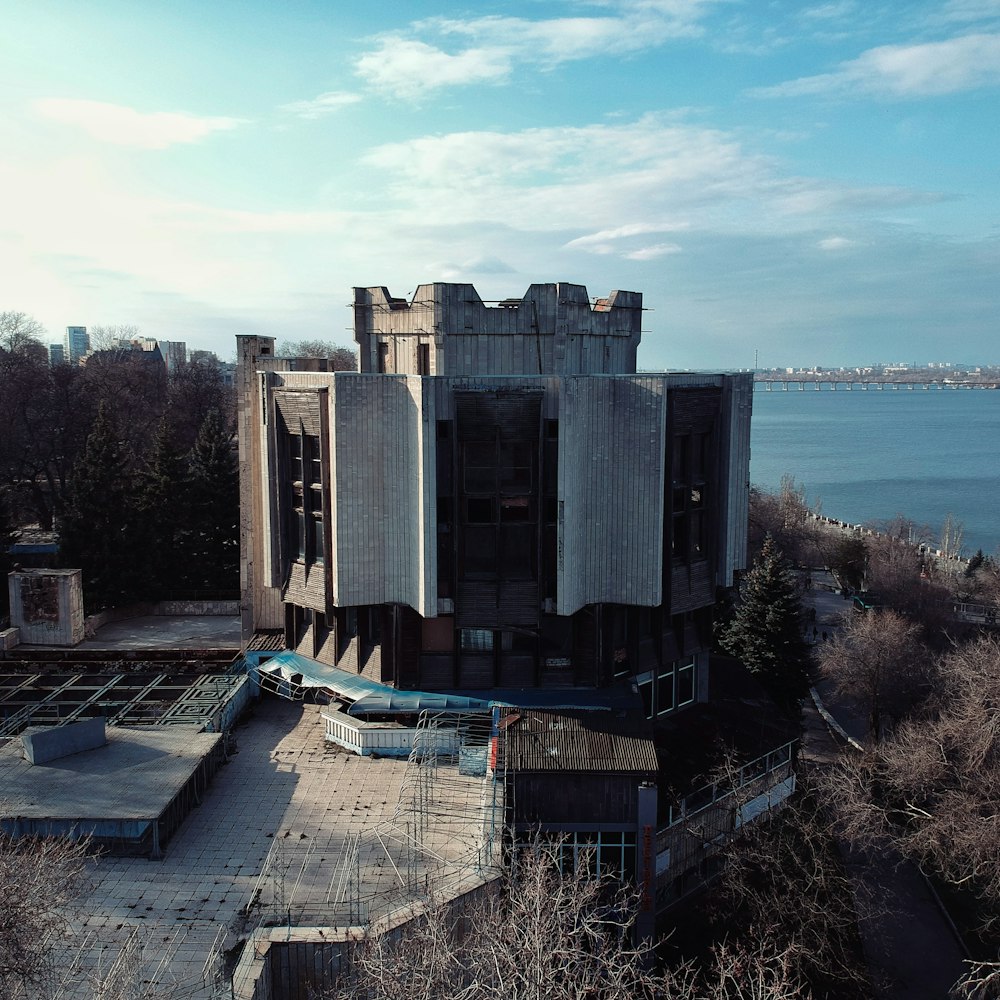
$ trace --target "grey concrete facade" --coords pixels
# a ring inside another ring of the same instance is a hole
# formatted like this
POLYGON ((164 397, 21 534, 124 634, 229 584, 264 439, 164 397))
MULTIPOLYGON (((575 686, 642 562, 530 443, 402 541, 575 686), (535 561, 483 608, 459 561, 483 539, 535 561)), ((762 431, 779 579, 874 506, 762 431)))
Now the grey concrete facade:
POLYGON ((323 361, 277 359, 269 338, 240 338, 240 425, 243 543, 243 628, 245 641, 260 630, 283 631, 288 648, 404 688, 601 687, 628 672, 634 677, 694 658, 702 677, 709 625, 693 619, 710 614, 717 588, 729 586, 745 561, 751 385, 748 375, 635 372, 635 356, 641 337, 642 295, 617 291, 592 303, 583 285, 532 285, 522 298, 486 304, 469 284, 423 284, 408 302, 379 287, 355 290, 355 331, 362 372, 325 372, 323 361))

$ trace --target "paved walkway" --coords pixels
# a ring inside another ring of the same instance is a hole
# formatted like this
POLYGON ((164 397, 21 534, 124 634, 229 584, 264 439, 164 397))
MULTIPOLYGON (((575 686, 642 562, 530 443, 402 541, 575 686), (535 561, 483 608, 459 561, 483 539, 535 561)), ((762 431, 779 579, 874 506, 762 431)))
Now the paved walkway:
POLYGON ((140 980, 154 980, 157 999, 213 996, 203 970, 214 950, 234 950, 257 923, 284 923, 290 911, 293 923, 350 924, 359 911, 376 913, 406 892, 400 881, 407 877, 423 882, 429 870, 433 886, 439 857, 467 875, 483 829, 483 778, 443 775, 436 783, 453 797, 447 804, 428 797, 407 761, 356 756, 326 742, 318 707, 273 699, 261 701, 252 718, 236 730, 237 752, 217 774, 201 806, 187 817, 159 862, 138 858, 100 858, 92 867, 93 884, 67 947, 65 962, 74 962, 66 997, 93 997, 95 981, 106 979, 113 966, 141 971, 140 980), (399 830, 412 829, 415 793, 432 859, 408 851, 399 830), (358 843, 358 860, 351 865, 341 906, 336 905, 338 879, 353 843, 358 843), (451 820, 443 841, 434 818, 439 811, 451 820))
MULTIPOLYGON (((865 915, 859 925, 865 954, 877 989, 877 996, 883 1000, 947 1000, 950 988, 966 970, 963 951, 953 931, 916 866, 903 860, 895 851, 858 851, 841 844, 846 866, 853 879, 859 912, 865 915)), ((843 752, 858 753, 838 737, 834 736, 811 700, 805 707, 801 759, 812 767, 830 766, 843 752)), ((817 684, 824 706, 849 735, 864 744, 868 738, 864 712, 846 700, 834 698, 828 684, 817 684)), ((806 593, 806 604, 815 608, 817 629, 832 634, 844 612, 850 610, 850 602, 825 589, 815 587, 806 593)))

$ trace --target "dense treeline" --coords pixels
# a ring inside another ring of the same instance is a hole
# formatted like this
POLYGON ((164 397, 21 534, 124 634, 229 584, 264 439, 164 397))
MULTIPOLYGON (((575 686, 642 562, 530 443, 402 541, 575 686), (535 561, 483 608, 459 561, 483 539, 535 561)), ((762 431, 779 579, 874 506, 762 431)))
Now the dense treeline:
MULTIPOLYGON (((929 531, 901 516, 875 526, 877 534, 844 533, 815 522, 790 478, 776 495, 756 492, 751 501, 751 531, 763 554, 778 541, 797 563, 803 580, 815 566, 832 569, 844 589, 862 594, 863 601, 816 650, 816 675, 868 717, 867 750, 847 754, 823 776, 821 792, 833 827, 847 844, 878 851, 889 845, 933 877, 952 904, 978 963, 953 994, 983 1000, 1000 996, 1000 698, 1000 635, 994 626, 1000 614, 1000 566, 980 551, 967 562, 928 555, 929 531), (977 605, 977 619, 960 616, 955 608, 962 603, 977 605)), ((948 519, 947 532, 953 542, 962 531, 948 519)))
POLYGON ((238 591, 238 493, 234 401, 218 366, 209 359, 177 366, 168 377, 165 367, 141 350, 94 353, 84 366, 50 365, 36 325, 20 314, 0 315, 0 531, 32 526, 61 536, 60 565, 83 567, 87 611, 124 602, 175 597, 235 597, 238 591))

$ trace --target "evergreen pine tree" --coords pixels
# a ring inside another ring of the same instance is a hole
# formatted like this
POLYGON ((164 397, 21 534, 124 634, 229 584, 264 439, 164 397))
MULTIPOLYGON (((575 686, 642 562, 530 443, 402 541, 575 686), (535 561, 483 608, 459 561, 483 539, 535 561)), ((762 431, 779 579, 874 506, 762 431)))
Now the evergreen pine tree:
POLYGON ((183 570, 183 553, 181 547, 189 521, 188 506, 188 465, 183 456, 174 448, 171 430, 166 420, 162 420, 152 443, 146 466, 139 475, 138 510, 144 539, 143 550, 144 573, 141 590, 147 599, 160 600, 180 593, 183 570))
POLYGON ((135 600, 139 573, 136 557, 140 538, 137 531, 134 480, 130 454, 114 421, 102 402, 87 440, 84 453, 74 469, 62 525, 61 546, 63 564, 83 569, 84 597, 88 610, 95 610, 135 600))
POLYGON ((808 672, 811 662, 810 651, 803 634, 803 612, 798 592, 781 551, 768 534, 758 557, 743 581, 739 603, 732 621, 723 629, 719 641, 720 647, 742 661, 766 688, 778 704, 792 710, 808 690, 808 672))
POLYGON ((217 410, 210 410, 204 420, 189 459, 190 483, 190 535, 186 553, 188 582, 195 590, 207 592, 216 597, 235 596, 239 593, 239 499, 238 466, 231 445, 231 436, 217 410))

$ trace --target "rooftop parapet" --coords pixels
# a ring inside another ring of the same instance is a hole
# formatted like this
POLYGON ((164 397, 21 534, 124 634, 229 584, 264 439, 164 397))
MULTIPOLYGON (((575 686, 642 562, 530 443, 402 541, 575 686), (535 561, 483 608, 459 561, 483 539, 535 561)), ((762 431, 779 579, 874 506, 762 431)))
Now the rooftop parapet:
POLYGON ((385 287, 355 288, 355 339, 359 345, 362 372, 432 375, 625 374, 636 371, 636 353, 641 337, 642 294, 638 292, 615 291, 592 302, 585 286, 567 283, 532 284, 522 297, 485 302, 471 284, 436 283, 419 285, 411 299, 393 297, 385 287))

